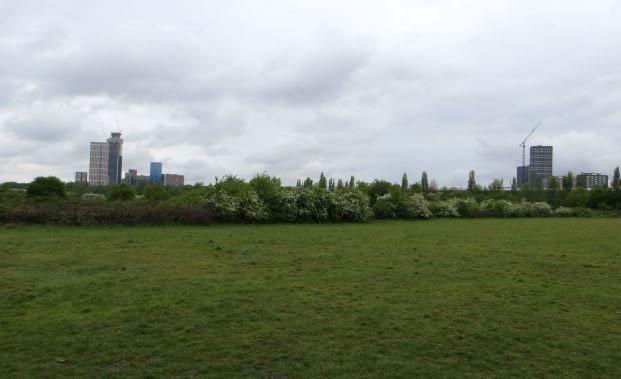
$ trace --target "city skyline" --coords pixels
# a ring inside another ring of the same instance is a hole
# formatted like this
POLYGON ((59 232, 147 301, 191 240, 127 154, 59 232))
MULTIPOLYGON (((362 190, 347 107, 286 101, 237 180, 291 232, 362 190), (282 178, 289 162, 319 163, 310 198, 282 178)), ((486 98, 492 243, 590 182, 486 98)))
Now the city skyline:
POLYGON ((137 0, 122 13, 117 10, 125 4, 114 0, 88 6, 72 0, 52 4, 27 1, 0 4, 0 136, 6 145, 0 152, 0 181, 28 182, 37 175, 52 174, 70 182, 75 170, 87 168, 89 146, 84 141, 100 140, 110 130, 120 130, 127 138, 123 165, 146 173, 149 161, 161 161, 173 172, 184 172, 187 183, 212 182, 217 175, 233 174, 247 179, 264 170, 291 185, 299 178, 318 177, 321 171, 329 177, 398 180, 405 171, 412 179, 424 171, 441 185, 464 187, 468 171, 474 169, 481 184, 496 178, 510 179, 521 162, 520 142, 537 122, 543 122, 528 144, 554 146, 554 172, 600 172, 610 175, 621 160, 621 73, 621 26, 619 1, 577 2, 515 2, 391 1, 384 3, 342 1, 337 4, 208 2, 188 1, 171 7, 168 3, 137 0), (110 19, 115 19, 115 28, 107 28, 110 19))

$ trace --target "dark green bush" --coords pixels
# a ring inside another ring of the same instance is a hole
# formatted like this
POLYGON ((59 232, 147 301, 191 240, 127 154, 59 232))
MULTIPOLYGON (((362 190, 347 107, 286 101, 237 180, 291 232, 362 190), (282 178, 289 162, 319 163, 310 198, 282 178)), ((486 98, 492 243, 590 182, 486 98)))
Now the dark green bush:
POLYGON ((130 185, 123 183, 117 184, 111 186, 108 191, 106 195, 107 199, 111 201, 129 201, 134 199, 136 195, 134 189, 130 185))
POLYGON ((25 195, 29 198, 33 198, 50 200, 56 198, 65 198, 66 196, 64 184, 56 177, 51 176, 47 177, 37 177, 28 187, 25 195))

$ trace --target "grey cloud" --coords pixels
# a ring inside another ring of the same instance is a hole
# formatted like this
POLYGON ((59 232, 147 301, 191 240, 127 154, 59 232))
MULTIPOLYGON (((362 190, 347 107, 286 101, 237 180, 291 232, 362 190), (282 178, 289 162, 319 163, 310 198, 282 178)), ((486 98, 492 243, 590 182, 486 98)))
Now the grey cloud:
POLYGON ((88 141, 104 139, 119 117, 126 140, 125 163, 143 171, 151 159, 165 160, 170 169, 184 172, 188 181, 209 179, 228 172, 248 176, 262 170, 288 178, 315 176, 322 170, 331 176, 383 177, 397 182, 404 170, 414 182, 424 169, 442 185, 464 186, 469 169, 476 169, 483 184, 495 177, 510 179, 521 157, 518 144, 539 119, 544 123, 531 142, 555 145, 557 171, 578 170, 610 171, 621 162, 621 114, 618 105, 621 100, 619 2, 501 2, 471 1, 467 5, 456 1, 424 2, 392 1, 385 4, 346 1, 335 4, 308 2, 182 2, 172 8, 167 2, 151 1, 85 3, 71 0, 48 3, 27 0, 0 3, 0 134, 11 147, 2 150, 1 175, 23 161, 23 181, 48 169, 68 180, 74 170, 86 168, 88 141), (49 162, 46 143, 61 152, 49 162))

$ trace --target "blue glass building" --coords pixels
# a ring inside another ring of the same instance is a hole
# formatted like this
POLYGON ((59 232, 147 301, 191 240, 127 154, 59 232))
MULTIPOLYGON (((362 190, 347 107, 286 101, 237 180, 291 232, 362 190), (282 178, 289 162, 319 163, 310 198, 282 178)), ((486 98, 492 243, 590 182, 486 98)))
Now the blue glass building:
POLYGON ((151 162, 150 165, 150 183, 153 184, 162 184, 162 163, 160 162, 151 162))

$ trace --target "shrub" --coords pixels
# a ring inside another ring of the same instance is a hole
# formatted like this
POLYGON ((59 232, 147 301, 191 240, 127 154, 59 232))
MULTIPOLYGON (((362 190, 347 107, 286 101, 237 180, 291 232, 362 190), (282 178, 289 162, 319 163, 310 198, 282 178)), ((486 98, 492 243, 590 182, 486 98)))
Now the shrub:
POLYGON ((417 218, 428 219, 432 217, 432 213, 429 208, 428 204, 423 195, 419 193, 414 194, 405 198, 404 202, 406 215, 407 218, 417 218))
POLYGON ((64 184, 56 177, 50 176, 48 177, 37 177, 28 187, 26 192, 26 196, 30 198, 39 198, 43 199, 60 198, 65 198, 66 196, 64 184))
POLYGON ((80 198, 83 200, 88 201, 101 200, 105 200, 105 195, 101 194, 93 193, 84 193, 80 198))
POLYGON ((260 222, 268 220, 270 217, 266 204, 262 201, 254 190, 250 190, 240 194, 238 202, 239 217, 243 220, 251 222, 260 222))
POLYGON ((162 201, 167 200, 170 196, 168 190, 162 185, 149 185, 144 188, 143 194, 146 201, 151 204, 157 204, 162 201))
POLYGON ((434 217, 460 217, 457 207, 457 199, 451 199, 447 201, 437 201, 429 202, 429 207, 434 217))
POLYGON ((575 215, 575 211, 572 208, 564 207, 561 206, 554 210, 553 215, 557 217, 571 217, 575 215))
POLYGON ((129 201, 135 199, 135 192, 133 188, 129 185, 125 183, 116 184, 111 186, 108 191, 106 198, 111 201, 129 201))
POLYGON ((216 220, 231 222, 232 221, 236 221, 238 217, 239 203, 238 198, 229 195, 223 191, 217 191, 214 195, 205 199, 204 203, 206 207, 216 220))
POLYGON ((536 203, 531 203, 532 210, 531 212, 532 216, 537 217, 547 217, 552 215, 552 208, 548 203, 544 202, 534 202, 536 203))
POLYGON ((343 220, 346 221, 365 222, 370 218, 372 213, 369 204, 369 199, 366 194, 356 191, 345 191, 339 192, 334 196, 334 213, 335 211, 334 221, 339 221, 343 220))
POLYGON ((396 216, 395 211, 395 207, 390 194, 383 194, 385 195, 378 196, 375 201, 373 205, 373 211, 375 218, 382 219, 391 219, 396 216))
POLYGON ((456 203, 457 209, 461 217, 465 217, 467 218, 472 217, 476 217, 479 213, 479 204, 472 198, 464 198, 460 199, 457 199, 456 203))

